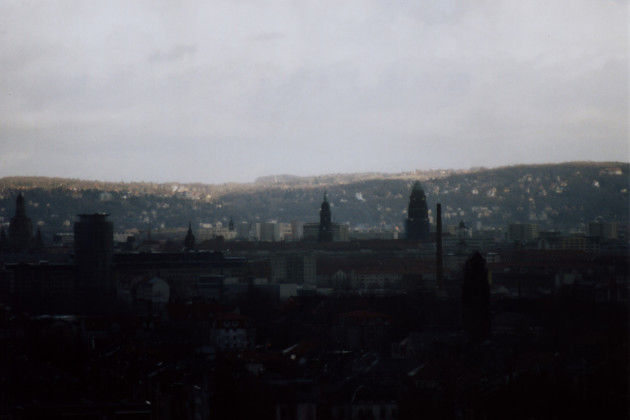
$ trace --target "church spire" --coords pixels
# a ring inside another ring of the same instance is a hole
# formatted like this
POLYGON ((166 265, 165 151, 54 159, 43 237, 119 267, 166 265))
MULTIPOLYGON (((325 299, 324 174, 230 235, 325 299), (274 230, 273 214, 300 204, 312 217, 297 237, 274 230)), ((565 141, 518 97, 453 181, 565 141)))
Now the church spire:
POLYGON ((329 242, 333 240, 332 223, 330 205, 327 200, 327 194, 325 191, 323 201, 321 205, 320 212, 320 219, 318 239, 321 242, 329 242))
POLYGON ((191 224, 189 221, 189 225, 187 233, 184 242, 184 249, 187 251, 193 250, 195 245, 195 237, 192 231, 191 224))

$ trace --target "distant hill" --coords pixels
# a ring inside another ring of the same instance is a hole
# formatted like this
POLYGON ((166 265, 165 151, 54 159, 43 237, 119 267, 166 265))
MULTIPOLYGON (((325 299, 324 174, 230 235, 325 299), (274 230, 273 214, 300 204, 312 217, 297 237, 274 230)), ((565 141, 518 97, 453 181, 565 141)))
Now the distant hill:
POLYGON ((356 227, 403 228, 409 194, 414 181, 420 180, 426 193, 430 210, 439 200, 442 204, 445 224, 457 224, 462 219, 470 226, 503 227, 512 222, 539 223, 543 229, 577 227, 596 219, 611 220, 627 223, 630 211, 628 193, 630 164, 618 162, 573 162, 560 164, 520 165, 489 169, 447 170, 391 174, 370 173, 360 174, 339 174, 304 177, 285 175, 267 176, 247 184, 117 183, 41 177, 8 177, 0 179, 0 223, 7 226, 15 210, 15 199, 19 191, 24 192, 29 216, 47 236, 59 231, 70 231, 77 213, 108 212, 117 231, 132 228, 146 228, 149 222, 152 227, 174 228, 187 226, 189 220, 195 227, 199 223, 226 224, 232 216, 235 223, 273 220, 312 222, 318 220, 318 213, 324 192, 328 194, 334 221, 356 227))

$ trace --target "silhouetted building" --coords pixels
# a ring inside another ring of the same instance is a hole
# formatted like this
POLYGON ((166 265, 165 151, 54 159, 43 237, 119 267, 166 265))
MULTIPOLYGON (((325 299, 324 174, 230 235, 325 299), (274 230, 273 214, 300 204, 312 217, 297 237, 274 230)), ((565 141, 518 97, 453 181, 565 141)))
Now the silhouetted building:
POLYGON ((81 214, 78 221, 74 223, 74 242, 76 258, 78 289, 88 292, 105 293, 115 293, 112 272, 113 244, 113 223, 107 220, 108 215, 104 213, 96 213, 94 214, 81 214))
POLYGON ((244 286, 246 291, 248 285, 244 283, 246 276, 246 262, 243 258, 226 257, 220 252, 201 252, 119 253, 114 255, 113 271, 118 289, 118 297, 121 302, 128 304, 133 300, 133 284, 140 278, 150 279, 157 277, 167 282, 171 288, 169 297, 171 301, 180 302, 187 302, 200 299, 207 300, 217 299, 231 292, 226 285, 244 286))
POLYGON ((16 211, 14 217, 11 219, 9 229, 9 247, 12 251, 19 252, 27 252, 33 245, 33 227, 30 219, 27 215, 25 201, 22 193, 20 192, 16 200, 16 211))
POLYGON ((349 232, 350 230, 348 225, 344 225, 332 222, 332 216, 329 201, 328 203, 327 194, 324 194, 324 198, 320 208, 320 219, 319 223, 316 222, 303 224, 291 223, 296 226, 294 232, 297 232, 297 237, 301 237, 305 241, 334 242, 346 242, 350 240, 349 232))
POLYGON ((324 199, 321 206, 320 213, 320 219, 319 228, 318 241, 323 242, 329 242, 333 241, 332 223, 330 205, 327 200, 327 196, 328 195, 324 194, 324 199))
POLYGON ((411 192, 406 223, 406 236, 408 240, 426 240, 429 236, 429 227, 428 212, 426 200, 426 196, 418 180, 416 181, 411 192))
POLYGON ((184 242, 184 249, 187 251, 193 250, 195 246, 195 237, 192 231, 191 224, 189 221, 189 225, 187 233, 184 242))
POLYGON ((462 288, 463 322, 464 328, 468 334, 471 342, 480 342, 489 337, 491 328, 490 291, 488 279, 488 273, 485 260, 480 253, 476 252, 465 262, 464 271, 464 276, 462 288))

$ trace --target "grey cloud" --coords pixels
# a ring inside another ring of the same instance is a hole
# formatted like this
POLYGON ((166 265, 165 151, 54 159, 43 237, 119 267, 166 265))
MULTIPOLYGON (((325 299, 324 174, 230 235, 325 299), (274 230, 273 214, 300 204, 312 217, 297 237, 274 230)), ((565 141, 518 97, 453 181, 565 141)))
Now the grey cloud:
POLYGON ((225 1, 164 6, 138 2, 131 6, 102 4, 97 8, 50 8, 45 14, 58 14, 51 22, 70 22, 64 27, 44 24, 48 18, 25 3, 12 3, 15 14, 0 2, 6 25, 0 37, 0 92, 9 92, 0 96, 0 176, 31 173, 61 175, 73 168, 72 176, 88 178, 105 177, 148 180, 247 181, 268 173, 289 172, 304 174, 366 170, 404 171, 419 168, 482 166, 569 159, 612 160, 628 149, 628 63, 627 36, 628 18, 624 5, 603 0, 575 0, 566 18, 562 0, 541 0, 528 6, 516 1, 376 2, 357 1, 320 3, 271 1, 266 4, 225 1), (14 156, 19 165, 7 164, 5 156, 14 156), (125 7, 132 7, 135 13, 120 15, 125 7))
POLYGON ((262 33, 255 36, 255 40, 258 41, 264 42, 268 41, 272 41, 284 38, 286 38, 287 34, 280 32, 265 32, 267 33, 262 33))
POLYGON ((170 62, 178 61, 188 56, 192 56, 196 54, 197 50, 196 46, 192 45, 177 45, 165 51, 161 50, 155 51, 148 57, 148 61, 151 63, 170 62))

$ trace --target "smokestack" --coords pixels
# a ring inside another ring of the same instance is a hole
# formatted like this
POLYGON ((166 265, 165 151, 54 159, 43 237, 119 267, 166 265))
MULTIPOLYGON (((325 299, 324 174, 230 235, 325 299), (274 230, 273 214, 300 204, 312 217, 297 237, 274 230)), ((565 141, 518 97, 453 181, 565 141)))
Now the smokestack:
POLYGON ((444 289, 443 278, 443 262, 442 239, 442 224, 441 207, 441 203, 437 203, 437 207, 436 248, 436 260, 437 270, 436 275, 437 287, 440 291, 444 289))

